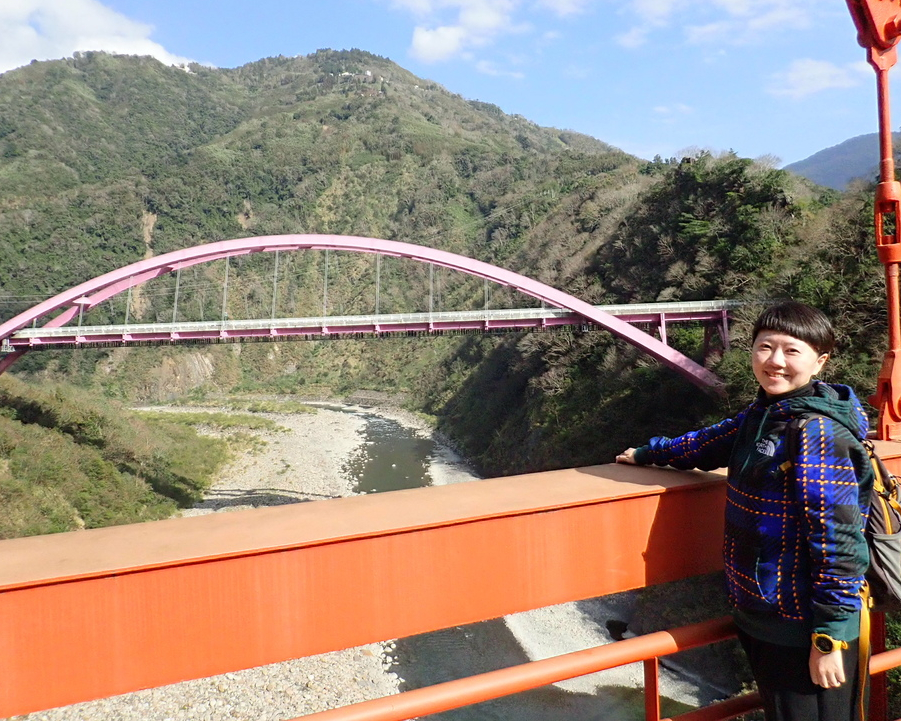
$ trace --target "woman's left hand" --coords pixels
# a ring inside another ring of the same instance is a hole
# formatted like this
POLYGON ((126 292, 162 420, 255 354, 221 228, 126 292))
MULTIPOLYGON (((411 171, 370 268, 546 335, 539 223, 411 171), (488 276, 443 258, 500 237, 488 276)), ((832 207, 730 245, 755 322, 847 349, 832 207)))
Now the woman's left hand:
POLYGON ((811 646, 809 660, 809 668, 811 679, 813 683, 824 688, 837 688, 846 681, 841 650, 835 650, 825 655, 811 646))

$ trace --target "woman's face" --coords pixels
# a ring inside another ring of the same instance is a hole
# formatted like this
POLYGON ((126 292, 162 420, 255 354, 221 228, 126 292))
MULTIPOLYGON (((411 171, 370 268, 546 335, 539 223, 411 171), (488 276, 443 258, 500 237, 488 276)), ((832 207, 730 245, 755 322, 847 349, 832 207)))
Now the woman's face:
POLYGON ((820 354, 806 342, 786 334, 763 330, 755 338, 752 350, 752 366, 755 377, 767 395, 772 396, 784 394, 806 385, 821 369, 828 358, 828 354, 820 354))

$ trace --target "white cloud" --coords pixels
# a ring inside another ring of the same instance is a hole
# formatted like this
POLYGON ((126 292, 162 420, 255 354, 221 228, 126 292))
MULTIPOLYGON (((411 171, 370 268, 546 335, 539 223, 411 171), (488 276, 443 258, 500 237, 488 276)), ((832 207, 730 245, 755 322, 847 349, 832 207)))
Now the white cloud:
POLYGON ((656 121, 663 124, 671 124, 675 123, 686 116, 693 114, 694 110, 692 107, 678 102, 677 104, 665 106, 654 106, 653 111, 656 121))
POLYGON ((754 16, 747 19, 747 26, 752 33, 759 33, 783 28, 800 29, 809 27, 811 23, 811 13, 806 11, 804 7, 794 5, 788 6, 779 5, 771 8, 767 11, 754 16))
POLYGON ((548 9, 561 16, 568 16, 578 14, 584 11, 590 0, 538 0, 537 5, 548 9))
POLYGON ((637 26, 622 34, 618 35, 615 39, 617 43, 623 47, 630 48, 636 48, 642 46, 648 41, 649 29, 645 27, 637 26))
POLYGON ((414 29, 411 49, 414 56, 426 62, 445 60, 460 53, 467 41, 466 32, 461 26, 447 26, 430 30, 419 26, 414 29))
POLYGON ((482 60, 477 62, 475 66, 477 71, 483 74, 498 77, 508 77, 516 79, 522 79, 525 77, 524 73, 516 71, 511 71, 499 69, 495 64, 489 61, 482 60))
POLYGON ((632 0, 625 4, 625 10, 638 17, 639 23, 629 31, 619 36, 616 40, 625 47, 638 47, 643 44, 653 30, 675 26, 681 30, 688 41, 695 44, 744 44, 753 42, 776 31, 791 31, 809 27, 813 13, 819 11, 810 0, 692 0, 632 0), (697 22, 701 17, 707 22, 697 22))
POLYGON ((43 60, 67 57, 78 51, 102 51, 121 54, 150 55, 167 64, 184 64, 192 61, 175 55, 150 39, 153 27, 132 20, 94 0, 17 0, 0 3, 0 73, 29 63, 32 59, 43 60))
POLYGON ((756 5, 755 0, 713 0, 713 4, 731 14, 740 15, 751 15, 756 5))
POLYGON ((582 12, 592 0, 529 0, 528 4, 523 0, 393 0, 394 7, 411 12, 417 19, 418 24, 413 33, 411 52, 414 57, 427 62, 434 62, 464 56, 468 49, 489 45, 502 36, 534 31, 534 23, 524 21, 518 18, 530 11, 549 11, 561 17, 568 17, 582 12))
POLYGON ((853 63, 842 67, 829 62, 806 58, 793 61, 787 70, 773 75, 768 92, 773 95, 799 99, 825 90, 855 87, 861 82, 866 69, 865 63, 853 63))
POLYGON ((577 80, 584 80, 592 76, 593 72, 592 68, 587 65, 581 65, 570 63, 562 70, 564 77, 565 77, 577 80))
POLYGON ((685 30, 687 41, 698 44, 746 44, 780 29, 790 29, 795 30, 807 28, 810 23, 810 14, 802 7, 785 5, 779 0, 773 0, 760 3, 753 13, 747 15, 744 10, 746 5, 751 4, 750 0, 728 10, 730 17, 722 20, 702 25, 686 25, 685 30))
POLYGON ((402 9, 406 9, 418 14, 422 15, 426 14, 432 10, 434 3, 430 0, 393 0, 392 5, 397 8, 402 9))
POLYGON ((679 6, 685 4, 679 0, 632 0, 631 5, 634 12, 645 21, 659 22, 669 17, 679 6))
POLYGON ((456 15, 456 23, 437 26, 433 29, 421 26, 415 27, 411 49, 412 54, 419 59, 428 62, 450 59, 461 54, 469 47, 484 45, 499 35, 513 32, 517 28, 512 16, 518 0, 400 0, 399 4, 420 14, 434 15, 438 9, 450 8, 456 15))
POLYGON ((632 14, 637 15, 640 22, 627 31, 616 36, 615 41, 622 47, 633 49, 643 46, 648 40, 651 33, 654 29, 664 27, 669 24, 670 18, 680 4, 680 0, 633 0, 620 9, 626 11, 631 10, 632 14))
POLYGON ((652 109, 656 114, 664 116, 686 115, 693 112, 693 108, 687 105, 678 102, 677 104, 669 106, 656 106, 652 109))

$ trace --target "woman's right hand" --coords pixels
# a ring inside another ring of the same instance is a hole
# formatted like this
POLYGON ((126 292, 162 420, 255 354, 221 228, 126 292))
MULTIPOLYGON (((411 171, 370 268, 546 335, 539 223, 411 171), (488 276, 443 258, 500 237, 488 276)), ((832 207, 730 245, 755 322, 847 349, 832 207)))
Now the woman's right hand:
POLYGON ((837 688, 845 683, 846 677, 844 672, 842 651, 838 649, 830 653, 824 654, 812 647, 809 658, 809 670, 812 682, 823 688, 837 688))
POLYGON ((621 453, 617 455, 615 460, 617 463, 630 464, 636 465, 636 462, 634 458, 635 448, 630 447, 625 450, 621 453))

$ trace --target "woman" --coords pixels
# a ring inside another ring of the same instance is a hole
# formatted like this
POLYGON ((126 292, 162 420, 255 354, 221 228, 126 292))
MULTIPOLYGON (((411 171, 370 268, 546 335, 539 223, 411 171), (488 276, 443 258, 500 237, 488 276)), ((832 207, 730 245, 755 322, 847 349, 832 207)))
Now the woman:
POLYGON ((658 436, 642 447, 625 451, 615 459, 621 463, 669 465, 680 469, 697 468, 709 470, 728 465, 724 558, 728 594, 741 641, 763 699, 766 721, 862 721, 865 694, 857 680, 861 593, 869 558, 863 531, 873 473, 861 442, 869 431, 866 416, 851 387, 814 380, 834 347, 834 332, 826 316, 814 308, 792 301, 767 308, 755 322, 751 358, 753 372, 760 386, 756 400, 735 417, 673 439, 658 436), (789 458, 789 446, 796 449, 796 458, 789 458))

